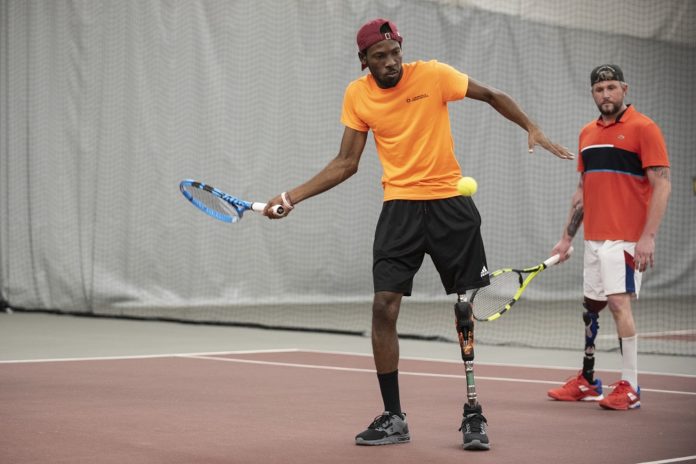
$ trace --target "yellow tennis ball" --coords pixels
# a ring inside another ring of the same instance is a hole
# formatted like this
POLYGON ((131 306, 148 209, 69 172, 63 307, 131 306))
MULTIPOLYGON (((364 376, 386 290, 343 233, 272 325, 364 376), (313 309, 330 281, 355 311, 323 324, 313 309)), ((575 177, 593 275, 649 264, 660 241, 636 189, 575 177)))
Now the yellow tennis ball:
POLYGON ((457 189, 460 194, 464 196, 471 196, 475 194, 477 190, 477 183, 475 179, 471 177, 462 177, 457 184, 457 189))

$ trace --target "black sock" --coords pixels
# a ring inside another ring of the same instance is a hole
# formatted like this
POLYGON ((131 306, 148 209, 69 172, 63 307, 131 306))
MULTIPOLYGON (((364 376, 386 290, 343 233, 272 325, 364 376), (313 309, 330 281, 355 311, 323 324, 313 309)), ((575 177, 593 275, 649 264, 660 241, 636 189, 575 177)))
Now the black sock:
POLYGON ((377 374, 381 393, 384 404, 385 410, 395 414, 402 415, 399 392, 398 377, 398 370, 393 372, 384 374, 377 374))

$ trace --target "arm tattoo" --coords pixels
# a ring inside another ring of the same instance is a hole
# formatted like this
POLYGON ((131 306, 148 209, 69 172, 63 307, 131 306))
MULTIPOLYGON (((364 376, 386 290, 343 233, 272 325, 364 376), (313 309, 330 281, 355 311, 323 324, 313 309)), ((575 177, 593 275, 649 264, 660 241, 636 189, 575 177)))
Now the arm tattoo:
POLYGON ((579 227, 583 220, 584 214, 584 209, 581 204, 577 204, 574 208, 570 221, 567 227, 567 233, 571 238, 575 236, 579 228, 579 227))
POLYGON ((658 177, 666 179, 668 181, 670 181, 670 171, 669 167, 659 166, 655 166, 647 168, 651 171, 655 173, 658 177))

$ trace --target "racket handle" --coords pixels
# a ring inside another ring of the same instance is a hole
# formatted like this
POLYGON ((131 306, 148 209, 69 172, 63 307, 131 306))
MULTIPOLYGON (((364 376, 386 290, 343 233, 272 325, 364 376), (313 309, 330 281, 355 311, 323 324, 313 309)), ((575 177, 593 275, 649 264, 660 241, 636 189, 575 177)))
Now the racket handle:
MULTIPOLYGON (((553 256, 544 261, 544 265, 547 267, 557 264, 560 260, 560 256, 561 255, 557 254, 553 256)), ((573 253, 574 249, 571 245, 567 252, 568 257, 569 256, 573 253)))
MULTIPOLYGON (((276 217, 284 217, 287 213, 286 209, 281 205, 274 205, 271 209, 276 217)), ((256 212, 263 212, 266 206, 266 203, 255 202, 251 204, 251 209, 256 212)))
POLYGON ((272 207, 271 208, 271 209, 277 217, 284 217, 287 213, 286 209, 281 205, 276 205, 272 207))

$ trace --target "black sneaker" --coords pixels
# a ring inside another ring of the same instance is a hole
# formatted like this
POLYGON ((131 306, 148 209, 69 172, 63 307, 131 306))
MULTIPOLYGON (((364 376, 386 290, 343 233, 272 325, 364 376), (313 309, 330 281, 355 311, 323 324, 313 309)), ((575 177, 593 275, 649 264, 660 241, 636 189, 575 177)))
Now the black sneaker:
POLYGON ((482 409, 480 405, 472 407, 465 403, 462 424, 459 430, 463 432, 463 448, 467 450, 486 450, 490 449, 489 439, 486 431, 487 425, 486 419, 482 414, 482 409))
POLYGON ((357 445, 380 445, 406 443, 410 441, 410 436, 405 414, 393 414, 386 411, 381 415, 376 417, 366 430, 362 432, 355 437, 355 441, 357 445))

